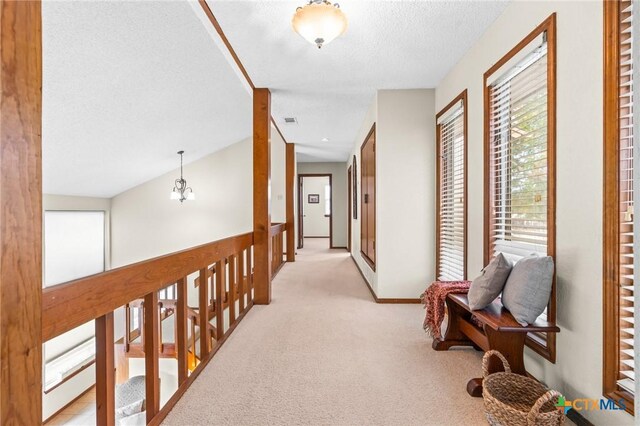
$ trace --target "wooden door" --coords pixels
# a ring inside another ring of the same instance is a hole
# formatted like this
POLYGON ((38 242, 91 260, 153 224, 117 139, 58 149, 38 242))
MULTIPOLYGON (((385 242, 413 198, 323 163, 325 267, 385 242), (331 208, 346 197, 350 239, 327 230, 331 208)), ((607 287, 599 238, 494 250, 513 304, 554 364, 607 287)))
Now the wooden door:
POLYGON ((371 267, 375 269, 376 249, 376 216, 375 212, 376 200, 376 175, 375 152, 375 123, 361 147, 361 248, 362 254, 371 267))

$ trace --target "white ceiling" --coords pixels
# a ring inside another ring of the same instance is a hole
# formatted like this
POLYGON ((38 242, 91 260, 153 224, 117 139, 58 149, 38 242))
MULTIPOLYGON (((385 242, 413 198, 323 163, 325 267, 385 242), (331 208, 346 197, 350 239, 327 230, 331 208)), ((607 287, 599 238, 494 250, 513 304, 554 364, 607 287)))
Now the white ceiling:
POLYGON ((250 136, 252 132, 252 107, 250 95, 189 4, 184 2, 144 1, 126 2, 108 1, 43 2, 43 188, 45 193, 105 197, 109 197, 179 167, 177 150, 185 149, 185 162, 189 162, 250 136))
MULTIPOLYGON (((177 151, 184 148, 186 164, 252 135, 252 98, 225 50, 197 3, 182 1, 49 1, 43 2, 43 187, 45 193, 105 197, 110 197, 178 167, 177 151)), ((365 114, 377 89, 433 88, 503 10, 505 1, 371 1, 345 0, 340 4, 351 22, 347 33, 319 51, 292 31, 290 21, 295 8, 306 1, 207 1, 256 86, 272 90, 272 113, 288 142, 296 142, 299 161, 346 161, 365 114), (297 117, 299 124, 291 126, 282 123, 285 116, 297 117)))
POLYGON ((507 1, 398 1, 344 0, 339 2, 349 21, 349 28, 345 34, 320 50, 293 32, 290 21, 296 7, 304 5, 305 0, 271 1, 229 1, 207 0, 227 37, 257 87, 269 87, 272 92, 272 113, 288 142, 296 142, 299 161, 346 161, 354 145, 365 114, 377 89, 434 88, 438 83, 506 7, 507 1), (297 117, 298 125, 284 125, 283 117, 297 117))

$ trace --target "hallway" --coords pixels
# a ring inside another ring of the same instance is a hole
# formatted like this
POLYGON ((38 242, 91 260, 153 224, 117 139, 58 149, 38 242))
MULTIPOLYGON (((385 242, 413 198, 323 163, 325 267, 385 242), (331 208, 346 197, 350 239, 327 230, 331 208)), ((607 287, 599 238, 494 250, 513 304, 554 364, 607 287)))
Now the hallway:
POLYGON ((166 425, 242 424, 331 424, 350 425, 485 424, 481 399, 470 398, 465 391, 466 380, 481 373, 480 354, 472 350, 453 350, 449 352, 436 352, 431 349, 431 339, 426 336, 421 327, 424 312, 420 305, 375 304, 354 263, 345 251, 324 249, 322 242, 307 241, 304 249, 298 251, 296 262, 285 265, 273 282, 273 300, 271 305, 254 307, 164 421, 166 425))

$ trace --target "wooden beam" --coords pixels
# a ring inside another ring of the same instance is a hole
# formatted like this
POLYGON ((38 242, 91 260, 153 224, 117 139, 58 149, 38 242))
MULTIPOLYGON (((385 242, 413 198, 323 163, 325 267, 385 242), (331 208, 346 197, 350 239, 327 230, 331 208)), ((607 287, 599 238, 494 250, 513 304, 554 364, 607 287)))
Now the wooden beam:
POLYGON ((188 331, 187 330, 187 281, 186 277, 178 280, 176 285, 177 289, 177 300, 175 324, 176 330, 176 346, 178 354, 177 360, 178 364, 178 381, 179 385, 185 382, 188 377, 188 365, 187 342, 188 331))
POLYGON ((148 424, 159 411, 159 395, 160 391, 159 374, 159 326, 160 328, 158 305, 158 296, 156 291, 148 294, 144 297, 144 345, 145 357, 146 395, 146 419, 148 424))
POLYGON ((0 1, 0 272, 0 425, 21 424, 30 425, 42 423, 42 347, 41 321, 42 261, 42 185, 41 181, 42 63, 41 1, 0 1))
POLYGON ((95 320, 96 357, 95 367, 96 381, 96 422, 97 426, 113 426, 115 423, 115 374, 114 351, 114 324, 113 311, 100 317, 95 320))
POLYGON ((295 165, 295 145, 287 142, 286 147, 286 200, 286 221, 287 243, 286 241, 287 262, 295 262, 295 238, 294 214, 295 165))
POLYGON ((271 107, 270 90, 263 88, 256 88, 253 95, 253 212, 254 234, 254 286, 255 290, 254 303, 259 304, 269 304, 271 300, 271 240, 270 235, 271 219, 270 206, 271 202, 269 189, 271 176, 270 171, 270 155, 271 107))

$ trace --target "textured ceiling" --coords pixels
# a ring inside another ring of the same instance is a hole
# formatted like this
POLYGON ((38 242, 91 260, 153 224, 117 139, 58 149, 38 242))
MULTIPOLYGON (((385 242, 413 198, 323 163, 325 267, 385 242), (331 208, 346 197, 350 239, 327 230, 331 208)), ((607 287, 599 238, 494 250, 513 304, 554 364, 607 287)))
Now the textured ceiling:
POLYGON ((188 2, 144 1, 126 2, 110 1, 43 2, 43 184, 45 193, 57 194, 110 197, 178 167, 177 150, 185 149, 185 162, 189 162, 250 136, 252 132, 252 112, 251 97, 222 52, 216 45, 188 2))
POLYGON ((269 87, 272 92, 272 113, 287 140, 296 143, 299 161, 345 161, 353 147, 363 119, 377 89, 434 88, 438 83, 505 8, 506 1, 371 1, 345 0, 339 2, 350 22, 346 34, 319 50, 292 31, 290 20, 297 6, 303 5, 305 1, 207 1, 226 35, 257 87, 269 87), (298 119, 298 125, 285 125, 282 118, 292 116, 298 119))

